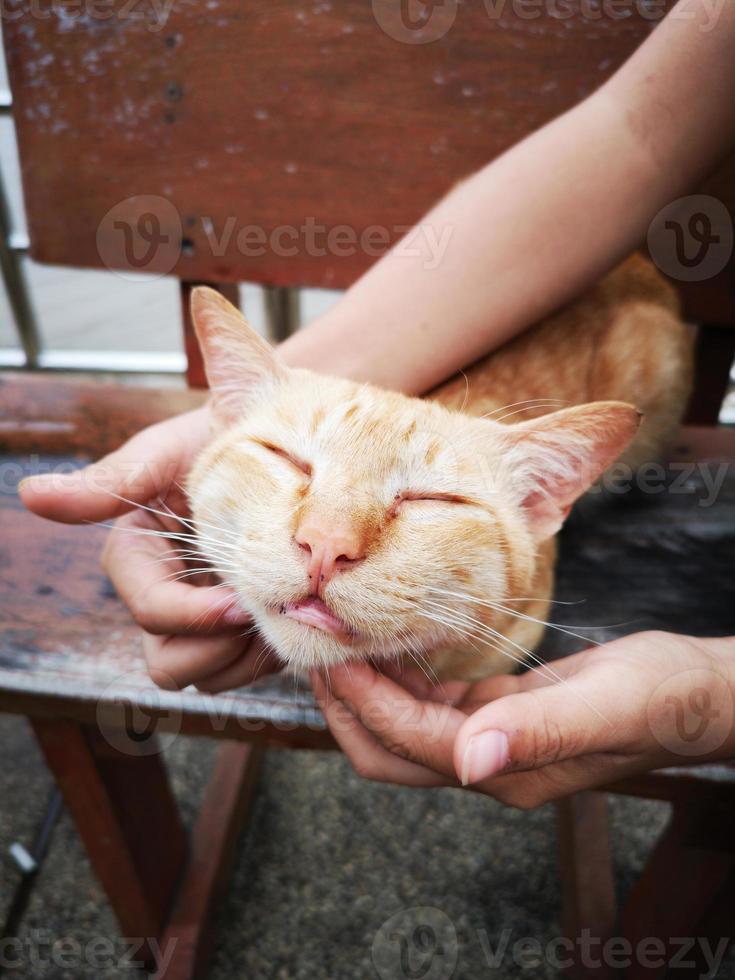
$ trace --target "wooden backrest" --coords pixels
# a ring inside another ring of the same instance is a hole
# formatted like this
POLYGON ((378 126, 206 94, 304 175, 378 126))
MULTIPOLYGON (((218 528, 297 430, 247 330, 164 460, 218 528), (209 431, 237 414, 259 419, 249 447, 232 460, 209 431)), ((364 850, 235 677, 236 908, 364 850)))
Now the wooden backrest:
MULTIPOLYGON (((171 273, 187 281, 253 281, 277 285, 347 286, 452 184, 594 90, 627 58, 672 3, 595 3, 590 0, 474 0, 459 4, 454 0, 338 0, 235 0, 78 3, 39 5, 22 0, 4 24, 33 257, 44 262, 171 273)), ((716 278, 683 286, 690 317, 721 323, 735 323, 735 279, 732 263, 716 278)), ((731 160, 705 187, 735 213, 735 160, 731 160)))

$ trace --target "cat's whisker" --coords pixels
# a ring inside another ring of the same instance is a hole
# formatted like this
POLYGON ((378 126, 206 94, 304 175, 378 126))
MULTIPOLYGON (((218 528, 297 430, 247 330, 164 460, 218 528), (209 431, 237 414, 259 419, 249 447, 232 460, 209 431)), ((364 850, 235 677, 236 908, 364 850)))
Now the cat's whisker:
POLYGON ((464 371, 460 369, 460 373, 464 379, 465 383, 465 389, 464 398, 461 406, 459 410, 460 412, 464 412, 469 399, 469 379, 467 375, 464 371))
MULTIPOLYGON (((228 603, 219 610, 214 621, 215 624, 231 609, 238 604, 239 598, 236 592, 236 584, 230 581, 223 576, 223 580, 215 585, 209 586, 203 586, 200 588, 208 588, 212 590, 225 588, 229 588, 234 594, 228 603)), ((209 614, 210 610, 204 610, 191 624, 191 629, 196 629, 206 618, 209 614)))
MULTIPOLYGON (((145 536, 151 536, 173 540, 178 540, 192 544, 198 545, 202 542, 199 537, 188 533, 159 530, 148 528, 137 528, 104 522, 91 522, 86 523, 120 533, 135 534, 145 536)), ((237 551, 234 545, 224 542, 214 542, 220 547, 233 552, 237 551)))
POLYGON ((515 655, 500 645, 495 638, 489 636, 477 637, 476 626, 474 632, 469 629, 467 624, 458 619, 446 619, 446 610, 443 610, 441 616, 422 609, 418 614, 457 633, 467 640, 471 638, 480 639, 490 647, 520 666, 527 666, 527 661, 515 655))
MULTIPOLYGON (((197 551, 190 551, 176 555, 165 557, 158 556, 150 560, 147 564, 158 564, 176 562, 182 563, 194 560, 203 561, 207 561, 206 556, 197 551)), ((219 565, 228 567, 232 570, 237 571, 239 567, 235 562, 229 561, 220 557, 219 561, 219 565)))
MULTIPOLYGON (((222 534, 232 542, 237 541, 237 536, 230 529, 201 520, 195 522, 181 515, 177 514, 165 503, 166 511, 148 505, 140 503, 109 490, 105 490, 109 495, 137 509, 146 511, 157 516, 167 518, 173 518, 191 531, 193 540, 198 540, 199 536, 196 532, 202 528, 208 528, 222 534)), ((227 546, 225 541, 215 539, 218 545, 227 546)), ((171 536, 182 537, 178 532, 170 532, 171 536)))
POLYGON ((514 411, 502 416, 492 419, 495 423, 501 424, 507 419, 514 417, 523 411, 538 410, 549 408, 558 408, 561 406, 555 405, 542 405, 538 404, 528 408, 514 411))
POLYGON ((484 600, 467 594, 445 590, 441 594, 449 596, 490 608, 514 617, 520 620, 532 622, 558 631, 587 643, 601 645, 601 642, 577 633, 574 629, 594 630, 612 628, 608 626, 578 626, 573 629, 554 622, 542 620, 527 614, 506 607, 502 604, 489 600, 484 600))
POLYGON ((463 643, 467 644, 477 655, 480 660, 487 659, 493 650, 519 666, 524 666, 524 662, 516 657, 490 637, 482 637, 480 641, 484 644, 485 649, 479 646, 480 638, 474 633, 469 632, 466 628, 456 624, 447 623, 431 614, 421 613, 423 617, 448 629, 462 638, 463 643))
POLYGON ((527 666, 529 660, 537 666, 549 671, 555 680, 561 680, 552 669, 540 658, 526 648, 468 614, 455 609, 450 609, 440 604, 431 602, 429 604, 444 614, 454 618, 455 622, 461 622, 467 627, 471 627, 483 634, 483 641, 491 637, 495 644, 500 644, 502 651, 521 666, 527 666), (522 657, 514 656, 508 652, 502 644, 509 643, 522 653, 522 657))
POLYGON ((166 531, 149 528, 136 528, 103 521, 87 521, 83 523, 117 532, 134 534, 147 535, 162 537, 172 540, 179 540, 195 542, 198 540, 195 536, 187 533, 170 531, 166 531))
POLYGON ((471 624, 476 629, 483 633, 492 635, 500 643, 509 643, 524 656, 517 661, 525 666, 529 660, 549 671, 556 680, 561 680, 542 659, 525 647, 469 614, 458 610, 449 610, 441 604, 434 604, 441 610, 448 612, 459 618, 467 624, 471 624))
MULTIPOLYGON (((210 566, 200 566, 202 567, 188 568, 179 571, 175 571, 164 577, 161 581, 176 580, 182 580, 190 576, 206 574, 219 574, 218 570, 214 569, 210 566)), ((218 583, 210 587, 221 588, 222 584, 218 583)))
POLYGON ((253 669, 253 682, 257 679, 259 670, 267 658, 268 648, 264 643, 262 650, 257 655, 253 669))
POLYGON ((538 398, 534 399, 528 399, 502 406, 478 417, 494 421, 500 421, 496 416, 500 413, 506 412, 503 418, 526 411, 532 411, 536 409, 562 407, 569 404, 569 402, 561 399, 547 398, 538 398), (515 411, 508 412, 509 409, 515 409, 515 411))
POLYGON ((588 600, 584 599, 571 601, 546 599, 546 597, 541 596, 539 597, 505 597, 504 602, 546 602, 550 604, 555 604, 571 606, 585 603, 588 600))
POLYGON ((540 402, 544 402, 552 401, 567 404, 563 399, 553 399, 549 397, 543 398, 535 398, 520 400, 516 402, 503 405, 479 417, 486 418, 490 418, 494 415, 520 406, 532 405, 540 402))
POLYGON ((193 522, 181 515, 176 514, 169 508, 167 512, 133 500, 108 489, 103 491, 112 497, 137 509, 146 511, 160 517, 169 518, 173 516, 176 520, 195 531, 195 526, 193 522))
MULTIPOLYGON (((486 624, 466 614, 455 611, 457 615, 473 624, 481 633, 489 633, 495 637, 501 642, 509 643, 522 652, 531 661, 530 668, 536 670, 544 676, 551 677, 556 682, 569 687, 569 682, 555 671, 535 654, 521 645, 486 624)), ((608 724, 612 724, 600 710, 579 692, 572 688, 573 693, 588 707, 604 721, 608 724)), ((520 661, 524 665, 528 662, 520 661)))
POLYGON ((410 649, 406 649, 406 652, 416 664, 431 685, 439 685, 439 679, 432 667, 430 673, 418 657, 410 649))

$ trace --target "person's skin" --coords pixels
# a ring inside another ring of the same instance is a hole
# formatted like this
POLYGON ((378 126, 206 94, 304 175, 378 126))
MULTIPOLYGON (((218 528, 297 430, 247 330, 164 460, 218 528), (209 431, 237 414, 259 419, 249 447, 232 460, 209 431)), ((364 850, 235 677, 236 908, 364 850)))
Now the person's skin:
MULTIPOLYGON (((439 238, 447 227, 451 233, 439 267, 428 268, 425 255, 409 257, 392 250, 358 281, 327 315, 283 344, 280 351, 285 362, 413 393, 423 392, 565 303, 637 246, 655 213, 713 168, 730 146, 735 128, 735 60, 730 56, 735 35, 735 3, 724 3, 714 30, 701 30, 712 14, 708 4, 687 1, 685 18, 675 8, 621 69, 597 93, 522 142, 455 189, 424 218, 439 238)), ((171 545, 156 536, 127 534, 125 530, 170 530, 170 518, 134 508, 157 501, 186 516, 186 501, 180 488, 195 455, 211 437, 207 407, 146 429, 113 454, 74 475, 30 478, 21 487, 22 502, 39 515, 66 522, 119 519, 105 549, 104 562, 110 578, 144 630, 144 646, 151 674, 164 687, 192 684, 213 692, 249 682, 261 657, 242 635, 248 624, 225 587, 214 591, 170 578, 184 567, 160 560, 171 545)))
POLYGON ((375 668, 363 663, 330 669, 328 678, 313 672, 312 685, 333 734, 358 773, 370 779, 422 787, 467 785, 513 806, 529 808, 566 795, 660 767, 735 758, 735 638, 702 639, 657 632, 633 634, 553 663, 554 678, 546 669, 495 677, 471 684, 456 682, 434 685, 414 667, 375 668))

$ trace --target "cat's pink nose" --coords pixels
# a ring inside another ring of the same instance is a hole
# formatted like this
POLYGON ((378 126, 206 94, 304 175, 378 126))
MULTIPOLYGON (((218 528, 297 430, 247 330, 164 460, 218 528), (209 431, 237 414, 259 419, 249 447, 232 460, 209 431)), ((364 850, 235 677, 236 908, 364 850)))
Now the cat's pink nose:
POLYGON ((331 522, 323 522, 307 517, 299 526, 295 535, 295 541, 307 555, 307 574, 313 593, 319 595, 321 590, 331 579, 337 571, 353 566, 365 557, 363 543, 355 528, 348 525, 338 525, 331 522))

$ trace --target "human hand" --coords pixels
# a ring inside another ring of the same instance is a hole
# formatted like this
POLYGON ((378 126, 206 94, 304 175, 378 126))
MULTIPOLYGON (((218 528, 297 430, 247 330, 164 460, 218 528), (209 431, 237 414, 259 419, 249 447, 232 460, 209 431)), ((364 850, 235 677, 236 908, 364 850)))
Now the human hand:
POLYGON ((206 575, 191 575, 192 568, 202 566, 196 559, 187 498, 183 489, 190 466, 211 436, 208 408, 202 407, 146 428, 108 456, 74 473, 38 475, 23 481, 18 491, 25 506, 40 516, 67 523, 97 522, 117 518, 103 551, 103 565, 119 594, 143 630, 143 647, 152 680, 164 688, 180 688, 194 682, 200 689, 213 692, 240 686, 276 666, 258 641, 245 634, 251 620, 239 606, 235 592, 206 575))
POLYGON ((530 808, 577 791, 607 784, 628 776, 671 765, 688 765, 735 756, 735 638, 702 639, 659 632, 645 632, 618 639, 521 675, 496 676, 470 685, 458 681, 435 686, 414 669, 391 667, 381 674, 366 664, 350 664, 329 670, 328 675, 312 674, 312 685, 334 736, 356 770, 366 778, 415 786, 458 786, 463 784, 517 807, 530 808))

